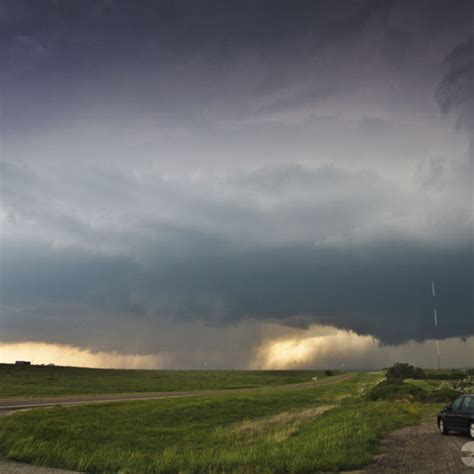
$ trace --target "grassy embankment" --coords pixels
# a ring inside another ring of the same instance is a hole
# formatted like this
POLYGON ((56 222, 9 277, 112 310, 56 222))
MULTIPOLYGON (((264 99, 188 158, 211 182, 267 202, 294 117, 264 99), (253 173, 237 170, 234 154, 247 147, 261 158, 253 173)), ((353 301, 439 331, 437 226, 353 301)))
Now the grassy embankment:
POLYGON ((382 378, 382 373, 359 373, 349 380, 332 385, 323 385, 316 388, 292 391, 264 390, 237 395, 233 394, 187 399, 172 399, 31 410, 0 419, 0 450, 11 458, 39 464, 93 472, 145 473, 150 472, 297 472, 333 471, 358 468, 369 462, 372 454, 377 451, 378 440, 381 435, 402 426, 415 423, 423 416, 436 411, 436 405, 403 402, 397 403, 385 401, 374 402, 363 400, 362 392, 382 378))
POLYGON ((274 386, 311 381, 313 376, 324 377, 324 371, 188 371, 138 370, 123 370, 36 366, 20 366, 0 364, 0 398, 100 394, 166 391, 181 391, 221 389, 249 388, 267 386, 274 386))

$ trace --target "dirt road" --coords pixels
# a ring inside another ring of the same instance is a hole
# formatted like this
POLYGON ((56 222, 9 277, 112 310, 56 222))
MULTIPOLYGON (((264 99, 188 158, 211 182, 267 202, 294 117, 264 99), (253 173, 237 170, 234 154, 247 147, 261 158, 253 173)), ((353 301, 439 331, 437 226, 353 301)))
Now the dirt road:
POLYGON ((452 434, 443 437, 438 431, 435 420, 430 419, 417 426, 406 427, 391 434, 380 443, 383 454, 377 456, 374 463, 359 473, 379 474, 384 473, 413 473, 474 474, 474 467, 470 467, 463 463, 461 458, 468 455, 460 450, 465 443, 472 441, 468 435, 452 434))
POLYGON ((176 398, 206 396, 216 395, 245 393, 266 390, 295 390, 336 383, 352 378, 356 373, 343 374, 343 375, 328 377, 316 382, 308 382, 274 387, 212 390, 192 391, 155 392, 101 395, 76 395, 57 397, 25 398, 21 398, 0 399, 0 410, 13 410, 30 408, 47 407, 61 405, 72 405, 135 400, 147 400, 165 398, 176 398))

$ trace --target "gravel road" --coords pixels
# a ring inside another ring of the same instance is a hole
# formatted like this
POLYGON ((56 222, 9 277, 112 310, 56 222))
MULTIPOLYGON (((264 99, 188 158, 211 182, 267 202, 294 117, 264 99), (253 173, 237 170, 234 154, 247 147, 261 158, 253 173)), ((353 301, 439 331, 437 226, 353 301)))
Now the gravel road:
POLYGON ((413 473, 474 474, 474 467, 470 467, 463 463, 461 457, 469 455, 460 450, 464 444, 473 441, 468 435, 452 434, 443 437, 439 432, 435 420, 429 419, 417 426, 406 427, 393 433, 386 438, 382 440, 381 447, 383 454, 377 456, 375 462, 359 473, 379 474, 384 473, 413 473))
POLYGON ((0 473, 3 474, 76 474, 72 471, 67 471, 59 469, 46 468, 34 466, 27 464, 14 462, 0 457, 0 473))

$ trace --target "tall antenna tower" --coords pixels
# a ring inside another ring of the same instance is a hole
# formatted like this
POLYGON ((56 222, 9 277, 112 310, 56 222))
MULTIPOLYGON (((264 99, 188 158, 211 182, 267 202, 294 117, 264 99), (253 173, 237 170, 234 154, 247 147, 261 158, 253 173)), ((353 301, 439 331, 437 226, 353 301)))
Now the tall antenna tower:
MULTIPOLYGON (((435 328, 438 328, 438 319, 436 305, 436 293, 434 281, 432 281, 432 290, 433 302, 434 322, 435 328)), ((438 365, 438 369, 442 368, 441 367, 440 358, 440 346, 439 339, 436 339, 437 359, 438 365)))

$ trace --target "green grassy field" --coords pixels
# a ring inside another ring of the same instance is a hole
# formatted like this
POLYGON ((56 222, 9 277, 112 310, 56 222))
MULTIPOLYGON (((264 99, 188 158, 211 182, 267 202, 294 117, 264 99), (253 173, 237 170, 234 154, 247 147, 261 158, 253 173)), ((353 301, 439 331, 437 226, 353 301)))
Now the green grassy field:
POLYGON ((142 370, 123 370, 36 366, 19 366, 4 364, 0 364, 0 398, 15 397, 30 397, 87 394, 104 394, 134 392, 169 391, 187 391, 191 390, 249 388, 267 386, 274 386, 311 381, 313 376, 324 377, 324 371, 184 371, 142 370))
POLYGON ((381 373, 359 373, 349 380, 312 389, 288 391, 260 390, 246 393, 184 399, 171 399, 30 410, 0 419, 0 451, 11 458, 42 465, 61 467, 95 473, 114 472, 129 473, 196 472, 297 472, 334 471, 357 468, 366 464, 377 450, 379 437, 384 433, 405 425, 416 423, 423 415, 436 413, 438 406, 424 404, 362 401, 364 391, 383 377, 381 373))

